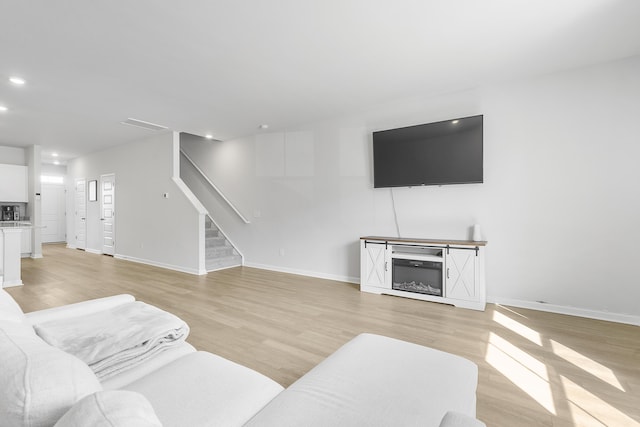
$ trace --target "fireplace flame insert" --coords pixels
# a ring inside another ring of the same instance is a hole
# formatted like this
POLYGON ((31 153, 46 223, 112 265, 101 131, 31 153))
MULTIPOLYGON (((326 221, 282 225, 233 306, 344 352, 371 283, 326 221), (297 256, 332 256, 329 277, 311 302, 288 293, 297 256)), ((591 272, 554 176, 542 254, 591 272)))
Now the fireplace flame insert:
POLYGON ((392 289, 397 290, 437 296, 444 296, 443 291, 443 261, 438 261, 397 258, 393 258, 392 263, 392 289))

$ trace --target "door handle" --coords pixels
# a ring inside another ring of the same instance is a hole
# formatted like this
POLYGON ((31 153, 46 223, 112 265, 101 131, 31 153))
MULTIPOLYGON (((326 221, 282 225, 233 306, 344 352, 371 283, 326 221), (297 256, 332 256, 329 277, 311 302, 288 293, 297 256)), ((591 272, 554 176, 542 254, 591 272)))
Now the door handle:
POLYGON ((446 270, 446 278, 448 279, 450 278, 450 274, 448 273, 450 273, 450 269, 448 267, 446 270))

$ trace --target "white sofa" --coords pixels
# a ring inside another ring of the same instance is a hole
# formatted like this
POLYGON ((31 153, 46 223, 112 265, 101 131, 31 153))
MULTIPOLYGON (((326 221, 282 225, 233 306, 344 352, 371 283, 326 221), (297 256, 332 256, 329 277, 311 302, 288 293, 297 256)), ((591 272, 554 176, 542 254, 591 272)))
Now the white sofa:
POLYGON ((425 426, 470 427, 485 426, 475 418, 477 366, 464 358, 414 344, 372 334, 360 334, 286 389, 262 374, 210 353, 198 351, 186 342, 162 352, 140 365, 100 382, 88 365, 73 356, 47 344, 35 332, 33 326, 59 319, 73 318, 134 301, 131 295, 119 295, 25 314, 6 291, 0 290, 0 417, 2 426, 137 426, 337 426, 425 426))

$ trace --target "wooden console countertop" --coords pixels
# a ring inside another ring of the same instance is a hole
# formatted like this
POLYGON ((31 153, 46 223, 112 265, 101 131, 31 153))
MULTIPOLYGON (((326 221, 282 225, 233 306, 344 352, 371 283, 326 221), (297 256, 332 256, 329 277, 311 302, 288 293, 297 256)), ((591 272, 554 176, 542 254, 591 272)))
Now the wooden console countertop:
POLYGON ((439 239, 428 239, 406 238, 391 237, 371 236, 360 237, 360 240, 389 242, 394 243, 409 243, 430 245, 456 245, 479 246, 486 246, 488 242, 486 241, 459 240, 439 239))

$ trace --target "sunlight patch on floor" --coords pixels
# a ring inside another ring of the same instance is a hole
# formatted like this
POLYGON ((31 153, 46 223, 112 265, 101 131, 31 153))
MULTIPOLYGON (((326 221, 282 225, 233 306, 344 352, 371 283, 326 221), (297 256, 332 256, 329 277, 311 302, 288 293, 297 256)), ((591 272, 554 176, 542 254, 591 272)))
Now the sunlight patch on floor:
POLYGON ((559 343, 553 340, 550 340, 552 348, 554 353, 579 368, 584 370, 592 375, 609 384, 621 391, 625 391, 612 370, 574 350, 559 343))
POLYGON ((556 416, 556 411, 546 369, 543 364, 517 348, 492 332, 491 334, 486 356, 486 361, 513 383, 532 398, 550 413, 556 416))
POLYGON ((546 381, 549 381, 548 373, 546 365, 501 337, 491 331, 489 338, 489 343, 497 348, 534 373, 546 381))
MULTIPOLYGON (((593 422, 598 422, 606 426, 640 427, 640 423, 626 415, 622 412, 564 376, 560 376, 567 398, 570 403, 570 407, 574 420, 582 419, 586 419, 593 422)), ((587 424, 586 421, 584 425, 592 425, 591 423, 587 424)))
POLYGON ((587 412, 572 402, 569 401, 568 404, 570 413, 574 423, 574 425, 582 427, 611 427, 604 424, 597 420, 587 412))
POLYGON ((520 335, 525 338, 537 345, 542 346, 542 340, 540 334, 534 330, 512 319, 497 311, 495 311, 493 315, 493 320, 505 327, 520 335))
POLYGON ((635 420, 618 408, 605 401, 612 393, 626 392, 614 370, 565 345, 546 337, 510 316, 517 315, 521 318, 528 318, 510 310, 502 312, 493 311, 493 320, 501 326, 544 349, 546 356, 536 357, 538 350, 516 337, 510 341, 506 339, 502 327, 496 330, 502 334, 490 331, 485 359, 489 364, 551 414, 558 417, 557 411, 561 412, 563 419, 567 416, 571 416, 572 425, 583 427, 611 427, 615 426, 640 427, 640 420, 635 420), (578 378, 589 379, 589 384, 593 384, 592 376, 613 387, 600 397, 562 375, 557 370, 575 373, 578 378), (569 363, 583 372, 578 372, 564 362, 569 363))

